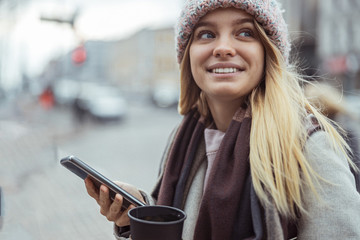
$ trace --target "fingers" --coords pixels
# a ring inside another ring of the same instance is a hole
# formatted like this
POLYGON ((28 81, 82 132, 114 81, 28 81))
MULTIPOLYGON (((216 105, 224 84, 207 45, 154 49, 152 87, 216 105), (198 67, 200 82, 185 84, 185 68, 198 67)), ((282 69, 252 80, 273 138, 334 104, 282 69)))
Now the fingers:
POLYGON ((107 216, 110 208, 111 202, 109 195, 109 190, 106 186, 102 185, 101 184, 99 198, 98 204, 100 205, 100 213, 105 216, 107 216))
POLYGON ((110 206, 106 216, 108 220, 114 222, 117 226, 121 227, 125 226, 130 225, 130 220, 127 214, 128 214, 128 211, 134 206, 129 207, 127 210, 123 211, 122 206, 123 202, 123 198, 121 195, 117 194, 116 194, 115 198, 111 205, 110 206))
POLYGON ((118 194, 117 193, 113 202, 110 206, 109 210, 106 216, 109 221, 116 221, 119 216, 120 218, 121 212, 122 214, 121 210, 123 209, 121 209, 123 201, 123 198, 118 194))
POLYGON ((136 208, 132 205, 130 205, 130 207, 123 212, 117 219, 118 220, 114 221, 117 226, 121 227, 130 225, 130 219, 128 215, 128 213, 132 208, 136 208))
MULTIPOLYGON (((100 207, 100 213, 104 216, 110 221, 114 222, 117 226, 121 227, 126 226, 130 224, 130 220, 127 214, 129 210, 135 207, 134 205, 130 205, 130 207, 124 211, 122 208, 123 202, 123 198, 120 194, 116 194, 114 200, 111 200, 109 193, 110 192, 109 188, 104 185, 101 185, 99 190, 92 181, 89 177, 85 179, 85 185, 88 193, 91 197, 95 199, 100 207)), ((133 186, 125 183, 115 182, 122 188, 132 194, 137 198, 144 202, 143 198, 139 191, 133 186)))
POLYGON ((97 189, 89 177, 88 176, 85 180, 85 184, 86 188, 88 194, 98 202, 99 200, 99 194, 97 189))

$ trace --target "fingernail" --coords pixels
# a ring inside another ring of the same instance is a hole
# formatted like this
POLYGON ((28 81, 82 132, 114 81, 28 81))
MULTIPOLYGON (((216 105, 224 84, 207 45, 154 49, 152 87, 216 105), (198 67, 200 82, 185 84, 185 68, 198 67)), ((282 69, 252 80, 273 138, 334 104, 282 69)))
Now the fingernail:
POLYGON ((120 194, 116 194, 115 196, 115 200, 118 202, 122 201, 121 200, 121 195, 120 194))
POLYGON ((100 188, 101 192, 105 193, 106 191, 106 187, 102 185, 100 188))

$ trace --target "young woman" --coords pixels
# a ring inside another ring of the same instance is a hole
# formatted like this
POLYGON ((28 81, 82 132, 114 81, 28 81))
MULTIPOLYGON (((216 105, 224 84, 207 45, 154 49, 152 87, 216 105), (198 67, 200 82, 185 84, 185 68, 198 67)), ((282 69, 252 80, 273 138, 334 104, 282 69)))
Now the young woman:
MULTIPOLYGON (((174 206, 183 209, 187 214, 183 232, 183 239, 205 240, 210 239, 288 239, 296 237, 300 239, 360 239, 360 196, 355 187, 354 177, 350 170, 352 164, 346 143, 332 126, 304 97, 300 84, 301 79, 294 71, 289 63, 290 44, 288 40, 287 29, 278 4, 275 0, 191 0, 186 2, 177 26, 177 55, 181 73, 181 90, 179 110, 184 117, 182 122, 172 135, 164 155, 159 180, 151 196, 141 192, 134 187, 124 186, 142 200, 150 203, 174 206)), ((107 187, 101 186, 99 195, 90 180, 86 180, 87 191, 101 206, 101 213, 116 224, 115 235, 121 240, 129 226, 127 211, 121 212, 122 197, 118 195, 114 202, 110 202, 107 187)))

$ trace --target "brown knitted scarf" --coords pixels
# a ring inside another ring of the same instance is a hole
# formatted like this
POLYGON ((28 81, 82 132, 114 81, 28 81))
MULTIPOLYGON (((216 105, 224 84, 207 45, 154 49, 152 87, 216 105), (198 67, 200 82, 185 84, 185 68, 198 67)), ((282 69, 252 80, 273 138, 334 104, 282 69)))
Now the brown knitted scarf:
MULTIPOLYGON (((249 173, 249 140, 251 124, 250 109, 245 109, 241 108, 235 115, 226 133, 218 151, 212 170, 209 175, 208 186, 204 193, 200 209, 198 220, 196 225, 194 239, 199 240, 204 239, 231 239, 234 225, 237 219, 238 212, 245 183, 249 173)), ((186 115, 178 131, 170 151, 169 156, 159 192, 157 204, 181 207, 185 185, 191 168, 198 145, 204 133, 204 124, 197 111, 195 110, 186 115)))
MULTIPOLYGON (((198 240, 239 239, 259 239, 263 238, 263 226, 253 226, 261 224, 260 208, 254 210, 253 203, 254 202, 250 195, 255 195, 252 187, 249 160, 249 153, 250 149, 249 145, 251 124, 251 111, 250 107, 238 109, 229 126, 223 139, 215 159, 214 164, 209 175, 208 186, 204 191, 194 235, 194 239, 198 240), (258 215, 255 218, 253 211, 258 215), (261 232, 259 237, 257 232, 261 232), (257 223, 254 219, 257 218, 257 223)), ((167 205, 182 208, 182 203, 184 199, 184 191, 193 163, 199 143, 202 140, 205 127, 202 119, 196 108, 185 116, 177 132, 169 153, 167 162, 162 180, 155 194, 158 205, 167 205)))

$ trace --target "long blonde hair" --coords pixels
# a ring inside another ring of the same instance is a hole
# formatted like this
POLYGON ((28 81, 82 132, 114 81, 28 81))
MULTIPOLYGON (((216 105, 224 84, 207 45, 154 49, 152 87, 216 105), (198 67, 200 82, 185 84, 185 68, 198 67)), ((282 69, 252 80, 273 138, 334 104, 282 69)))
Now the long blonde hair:
MULTIPOLYGON (((286 64, 281 53, 268 37, 262 27, 255 20, 254 22, 266 52, 265 61, 266 65, 264 79, 250 94, 248 99, 252 109, 252 125, 250 137, 250 160, 252 180, 256 193, 263 204, 273 202, 281 215, 291 218, 297 218, 298 210, 305 211, 301 194, 305 186, 309 187, 316 195, 315 182, 319 179, 307 161, 303 151, 308 135, 304 122, 308 114, 313 114, 317 119, 324 130, 329 133, 334 148, 347 155, 348 147, 345 141, 325 117, 316 110, 307 100, 300 85, 303 80, 293 69, 286 64)), ((181 76, 181 89, 179 105, 179 114, 186 114, 192 108, 197 105, 201 114, 207 117, 212 117, 199 88, 192 77, 190 64, 189 51, 192 39, 190 39, 183 59, 180 66, 181 76)))

